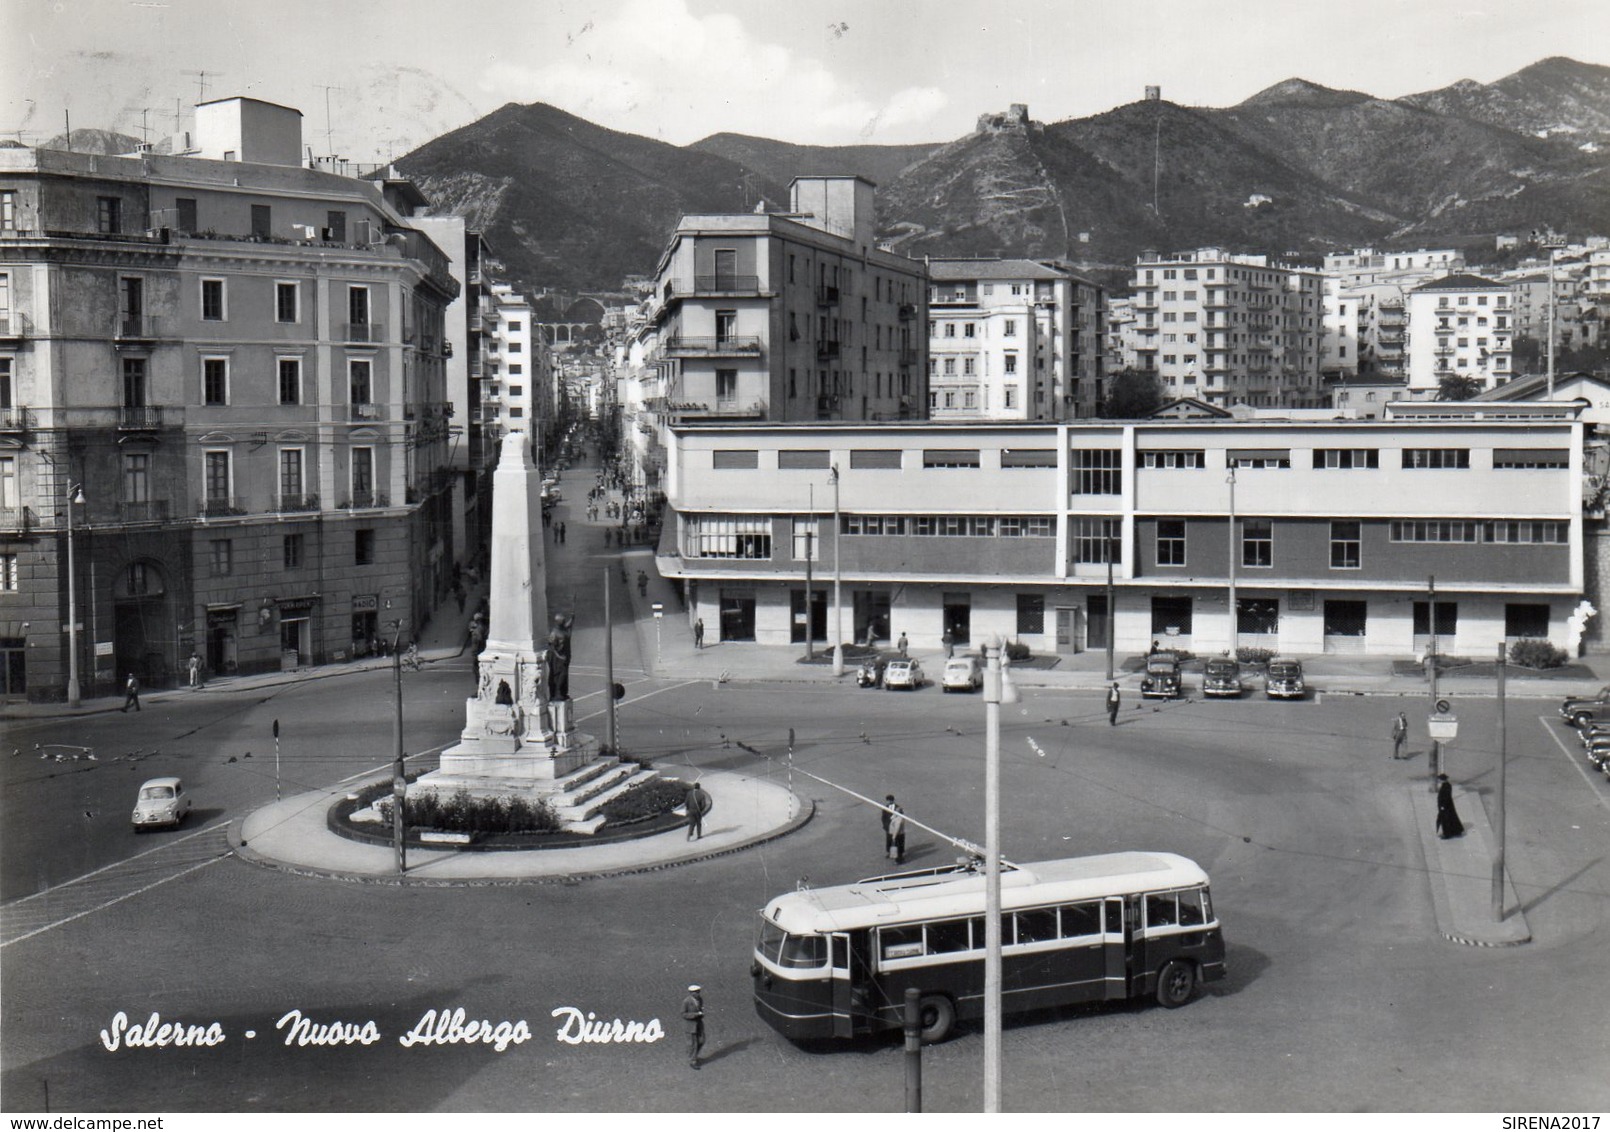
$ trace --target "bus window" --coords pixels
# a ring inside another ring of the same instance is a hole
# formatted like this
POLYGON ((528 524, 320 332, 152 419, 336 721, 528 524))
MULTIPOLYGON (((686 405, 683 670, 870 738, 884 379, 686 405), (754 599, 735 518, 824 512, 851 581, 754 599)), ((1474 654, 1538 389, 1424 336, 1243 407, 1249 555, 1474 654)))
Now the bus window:
POLYGON ((826 959, 826 949, 824 937, 813 935, 788 935, 784 937, 777 962, 780 966, 798 968, 817 967, 823 965, 826 959))
POLYGON ((1017 912, 1015 916, 1017 929, 1016 942, 1021 944, 1040 942, 1057 939, 1057 911, 1053 908, 1017 912))
POLYGON ((907 927, 895 927, 880 929, 880 943, 882 957, 886 960, 917 957, 923 955, 923 928, 919 925, 907 927))
POLYGON ((848 941, 845 937, 836 935, 831 937, 832 967, 836 969, 847 969, 849 965, 849 958, 848 941))
POLYGON ((1183 926, 1203 926, 1207 921, 1203 906, 1203 890, 1181 891, 1178 895, 1179 923, 1183 926))
POLYGON ((1061 937, 1066 938, 1076 938, 1101 934, 1101 906, 1098 902, 1062 906, 1061 911, 1061 937))
POLYGON ((769 921, 763 920, 761 927, 761 934, 757 949, 763 957, 774 963, 778 962, 778 959, 785 934, 779 927, 769 921))
POLYGON ((966 919, 933 922, 927 925, 927 950, 929 954, 958 952, 970 950, 969 923, 966 919))
POLYGON ((1177 917, 1175 893, 1149 893, 1145 898, 1146 926, 1150 928, 1175 925, 1178 921, 1177 917))

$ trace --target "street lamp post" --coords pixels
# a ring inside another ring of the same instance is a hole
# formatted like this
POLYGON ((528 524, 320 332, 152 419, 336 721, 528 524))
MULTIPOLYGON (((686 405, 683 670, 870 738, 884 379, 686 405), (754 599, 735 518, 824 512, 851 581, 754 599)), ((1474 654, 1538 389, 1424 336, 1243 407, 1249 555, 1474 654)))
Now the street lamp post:
POLYGON ((839 474, 836 464, 829 467, 834 493, 834 595, 835 618, 834 639, 832 658, 832 672, 835 677, 843 676, 844 670, 841 586, 842 578, 840 558, 840 511, 839 474))
POLYGON ((1019 696, 1002 666, 1003 643, 997 634, 983 645, 987 660, 982 693, 986 708, 986 783, 985 872, 986 887, 984 997, 984 1068, 985 1112, 1001 1112, 1002 989, 1000 847, 1000 704, 1017 702, 1019 696))
POLYGON ((70 489, 67 507, 68 593, 68 617, 69 643, 67 701, 69 707, 78 707, 81 703, 81 688, 79 668, 79 656, 76 555, 73 517, 75 505, 86 503, 81 484, 73 484, 70 489))
POLYGON ((1555 328, 1556 306, 1556 266, 1560 249, 1559 244, 1551 244, 1549 248, 1549 265, 1547 289, 1547 400, 1553 400, 1555 385, 1555 328))
POLYGON ((1238 654, 1237 585, 1236 566, 1238 551, 1236 532, 1236 512, 1235 503, 1236 469, 1232 459, 1227 478, 1229 497, 1228 573, 1228 656, 1234 660, 1238 654))

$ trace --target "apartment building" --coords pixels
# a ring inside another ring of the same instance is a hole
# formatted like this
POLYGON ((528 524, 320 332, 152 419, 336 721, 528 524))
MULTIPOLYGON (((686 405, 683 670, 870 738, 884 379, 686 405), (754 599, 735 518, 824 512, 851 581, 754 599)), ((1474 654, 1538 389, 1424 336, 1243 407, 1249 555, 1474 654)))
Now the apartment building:
POLYGON ((1166 258, 1140 258, 1132 283, 1139 368, 1158 375, 1166 397, 1193 397, 1214 405, 1313 407, 1326 401, 1321 382, 1322 276, 1317 272, 1270 264, 1265 256, 1234 255, 1213 247, 1166 258))
POLYGON ((1414 288, 1407 295, 1406 374, 1410 397, 1434 397, 1444 377, 1458 376, 1475 379, 1483 390, 1511 379, 1514 308, 1511 285, 1468 274, 1456 274, 1414 288))
POLYGON ((929 419, 1062 420, 1094 415, 1103 394, 1105 317, 1101 289, 1060 264, 1017 259, 930 259, 926 262, 929 276, 928 367, 929 419))
POLYGON ((1402 421, 1205 421, 1041 424, 959 423, 680 426, 672 430, 667 479, 670 530, 657 559, 661 573, 684 586, 689 618, 703 618, 708 640, 748 640, 780 646, 827 639, 841 622, 845 639, 891 641, 904 633, 917 652, 937 650, 945 633, 966 648, 997 634, 1047 654, 1106 647, 1141 653, 1155 640, 1203 655, 1237 644, 1291 653, 1416 654, 1434 629, 1445 651, 1489 657, 1497 640, 1570 638, 1566 620, 1583 593, 1580 422, 1531 416, 1505 421, 1471 417, 1402 421))
POLYGON ((556 382, 553 355, 544 333, 534 324, 532 302, 508 283, 494 283, 491 288, 491 304, 485 324, 487 360, 484 409, 485 420, 501 433, 514 429, 527 432, 540 447, 546 430, 554 420, 556 382))
POLYGON ((320 663, 366 651, 380 636, 410 635, 445 596, 454 555, 444 312, 458 290, 446 256, 408 220, 425 202, 413 185, 383 169, 363 180, 302 168, 299 112, 250 99, 222 99, 198 110, 198 156, 101 156, 27 148, 0 149, 0 271, 7 310, 0 312, 0 643, 5 697, 50 700, 68 696, 75 667, 85 694, 113 689, 131 671, 148 686, 170 682, 193 650, 219 673, 320 663))

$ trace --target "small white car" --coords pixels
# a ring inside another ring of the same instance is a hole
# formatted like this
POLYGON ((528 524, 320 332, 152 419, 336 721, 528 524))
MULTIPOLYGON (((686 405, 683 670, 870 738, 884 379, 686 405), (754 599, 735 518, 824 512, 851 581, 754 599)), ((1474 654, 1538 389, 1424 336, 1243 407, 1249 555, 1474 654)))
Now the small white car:
POLYGON ((952 657, 946 661, 942 674, 940 684, 943 692, 961 691, 972 692, 982 686, 982 674, 978 658, 970 655, 952 657))
POLYGON ((150 779, 140 786, 132 816, 132 824, 136 831, 159 826, 178 826, 191 808, 191 800, 178 777, 168 776, 150 779))
POLYGON ((891 690, 896 689, 915 690, 927 683, 918 661, 910 659, 895 659, 889 661, 884 671, 883 688, 891 690))

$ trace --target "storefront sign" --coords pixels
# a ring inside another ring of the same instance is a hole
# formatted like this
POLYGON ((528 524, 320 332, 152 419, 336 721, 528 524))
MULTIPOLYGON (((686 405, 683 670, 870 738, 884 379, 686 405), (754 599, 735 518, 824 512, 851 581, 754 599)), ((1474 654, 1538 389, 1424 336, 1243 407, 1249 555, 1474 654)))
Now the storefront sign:
POLYGON ((282 615, 288 613, 310 611, 319 601, 319 596, 305 596, 293 598, 281 599, 276 603, 282 615))
POLYGON ((352 609, 354 613, 365 612, 374 612, 378 610, 378 595, 368 594, 370 595, 352 595, 352 609))

